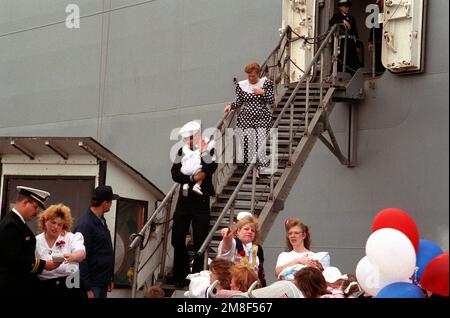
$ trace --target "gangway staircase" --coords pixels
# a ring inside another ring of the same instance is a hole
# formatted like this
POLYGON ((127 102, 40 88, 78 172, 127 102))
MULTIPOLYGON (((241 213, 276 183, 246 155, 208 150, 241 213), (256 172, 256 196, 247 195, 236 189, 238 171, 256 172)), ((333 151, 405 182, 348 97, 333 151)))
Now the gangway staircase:
MULTIPOLYGON (((227 143, 227 128, 235 127, 237 112, 226 113, 217 124, 212 137, 222 145, 216 155, 220 160, 214 179, 217 195, 212 201, 211 210, 211 229, 201 248, 196 252, 205 257, 205 267, 208 258, 215 258, 221 237, 219 229, 228 226, 235 221, 237 211, 251 211, 258 217, 261 230, 261 243, 265 239, 278 213, 283 210, 285 202, 317 140, 321 140, 343 165, 352 166, 349 159, 342 153, 329 121, 329 117, 337 101, 350 101, 364 98, 362 73, 358 71, 350 80, 341 80, 346 75, 337 72, 337 26, 333 26, 322 38, 320 47, 298 82, 290 83, 290 67, 296 64, 290 59, 289 52, 290 43, 298 39, 293 38, 293 32, 288 26, 284 31, 277 46, 262 66, 262 74, 272 79, 275 84, 275 103, 272 109, 273 127, 266 140, 266 148, 271 161, 272 173, 256 178, 256 168, 254 162, 245 170, 233 161, 226 160, 229 153, 235 159, 235 149, 229 150, 236 145, 227 143), (332 64, 326 74, 324 57, 327 50, 332 57, 332 64), (251 171, 255 172, 249 177, 251 171)), ((135 270, 133 280, 133 296, 137 295, 136 290, 157 280, 164 281, 167 252, 170 247, 170 226, 179 186, 174 184, 159 207, 147 222, 139 234, 133 235, 130 249, 135 249, 135 270), (151 235, 156 238, 153 244, 148 244, 151 235), (155 224, 162 224, 158 234, 158 228, 155 224)))

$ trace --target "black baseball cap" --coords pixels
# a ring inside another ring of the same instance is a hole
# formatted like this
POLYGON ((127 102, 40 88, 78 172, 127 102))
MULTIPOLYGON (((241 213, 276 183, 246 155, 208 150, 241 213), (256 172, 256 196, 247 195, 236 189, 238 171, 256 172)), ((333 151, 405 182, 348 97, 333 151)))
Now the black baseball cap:
POLYGON ((120 196, 116 194, 114 194, 111 186, 102 185, 95 188, 92 199, 98 202, 109 201, 118 199, 120 196))

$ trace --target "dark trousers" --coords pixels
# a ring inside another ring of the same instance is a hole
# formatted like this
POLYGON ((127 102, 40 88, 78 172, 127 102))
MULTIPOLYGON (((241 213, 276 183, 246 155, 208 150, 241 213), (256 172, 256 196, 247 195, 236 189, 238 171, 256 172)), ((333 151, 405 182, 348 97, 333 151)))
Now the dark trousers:
MULTIPOLYGON (((193 244, 196 252, 200 248, 208 234, 210 217, 210 203, 209 196, 205 195, 201 196, 189 191, 188 197, 184 197, 180 195, 174 215, 172 233, 172 245, 174 249, 174 259, 173 272, 175 281, 183 281, 190 272, 188 251, 186 244, 186 237, 189 231, 190 224, 192 223, 193 233, 193 244)), ((203 268, 203 257, 195 255, 192 270, 193 273, 200 272, 203 268)))
POLYGON ((66 281, 67 277, 60 277, 58 278, 44 280, 40 281, 40 291, 39 298, 50 299, 81 299, 83 297, 81 288, 71 287, 66 286, 66 281))
POLYGON ((357 51, 357 45, 353 39, 347 38, 347 45, 345 70, 343 64, 344 60, 345 44, 345 39, 340 39, 339 52, 338 59, 338 72, 345 72, 350 73, 352 76, 360 66, 359 57, 357 51))

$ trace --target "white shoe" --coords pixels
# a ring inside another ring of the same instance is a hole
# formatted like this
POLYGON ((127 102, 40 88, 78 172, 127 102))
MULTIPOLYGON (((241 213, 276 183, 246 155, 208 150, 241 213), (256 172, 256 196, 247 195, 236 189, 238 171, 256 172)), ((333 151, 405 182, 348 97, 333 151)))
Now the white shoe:
POLYGON ((266 167, 261 167, 259 170, 259 175, 271 175, 272 173, 270 168, 266 167))
POLYGON ((200 195, 204 195, 203 194, 201 190, 201 187, 197 184, 196 183, 193 187, 192 191, 200 195))
POLYGON ((183 184, 182 190, 182 194, 185 198, 186 197, 188 196, 189 184, 183 184))

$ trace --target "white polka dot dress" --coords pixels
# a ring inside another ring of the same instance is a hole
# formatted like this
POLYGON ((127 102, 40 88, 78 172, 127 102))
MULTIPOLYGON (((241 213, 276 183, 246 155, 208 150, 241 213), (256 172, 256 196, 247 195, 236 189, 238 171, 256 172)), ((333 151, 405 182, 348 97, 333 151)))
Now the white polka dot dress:
POLYGON ((239 82, 236 86, 236 100, 230 105, 233 110, 240 108, 240 113, 237 122, 237 134, 240 140, 241 146, 244 152, 243 156, 244 162, 244 169, 246 169, 257 151, 259 152, 257 160, 257 164, 258 168, 268 166, 268 161, 265 152, 265 144, 263 141, 271 126, 272 115, 268 108, 268 106, 274 103, 273 82, 265 77, 262 77, 257 84, 251 84, 246 80, 239 82), (257 87, 264 89, 264 95, 259 95, 253 94, 253 89, 257 87))

